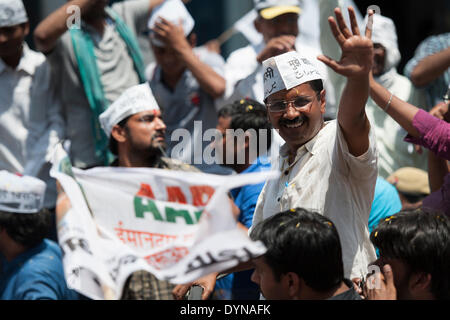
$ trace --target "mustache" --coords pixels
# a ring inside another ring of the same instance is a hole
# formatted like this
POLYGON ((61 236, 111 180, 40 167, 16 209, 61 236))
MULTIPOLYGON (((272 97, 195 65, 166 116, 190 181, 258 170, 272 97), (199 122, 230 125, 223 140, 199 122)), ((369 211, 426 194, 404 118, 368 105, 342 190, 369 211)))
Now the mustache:
POLYGON ((161 131, 157 131, 155 132, 151 135, 151 139, 159 138, 160 137, 165 138, 165 132, 161 131))
POLYGON ((292 119, 281 118, 279 121, 279 125, 293 125, 301 123, 306 121, 307 119, 307 117, 302 115, 299 115, 299 116, 291 120, 292 119))

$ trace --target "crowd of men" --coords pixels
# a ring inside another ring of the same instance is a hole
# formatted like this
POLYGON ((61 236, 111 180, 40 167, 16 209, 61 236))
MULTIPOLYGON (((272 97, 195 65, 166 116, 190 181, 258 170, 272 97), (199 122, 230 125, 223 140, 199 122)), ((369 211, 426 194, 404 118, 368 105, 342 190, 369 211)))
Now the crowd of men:
POLYGON ((24 40, 31 28, 22 0, 0 0, 0 299, 88 299, 67 286, 56 231, 58 218, 72 206, 65 192, 49 174, 51 156, 56 145, 63 140, 73 166, 82 169, 106 166, 129 168, 141 167, 226 175, 276 170, 281 174, 275 179, 230 190, 237 226, 253 240, 260 240, 267 249, 266 254, 219 273, 213 273, 188 284, 176 285, 143 270, 132 273, 126 281, 121 299, 184 299, 193 286, 203 287, 202 299, 324 299, 345 300, 378 299, 450 299, 450 32, 424 39, 402 74, 397 68, 401 58, 393 20, 368 10, 363 25, 358 25, 354 7, 340 8, 338 0, 316 0, 320 16, 320 49, 299 40, 298 18, 303 16, 301 0, 253 0, 257 16, 253 24, 264 40, 236 50, 225 61, 213 44, 196 46, 195 22, 180 0, 128 0, 108 6, 108 0, 70 0, 39 23, 33 35, 37 51, 30 49, 24 40), (137 36, 146 33, 155 61, 146 66, 137 36), (205 148, 215 147, 217 161, 212 164, 204 159, 205 148), (215 128, 219 137, 212 142, 203 140, 203 132, 215 128), (72 16, 71 6, 76 6, 82 18, 77 22, 72 16), (231 132, 244 131, 243 139, 239 141, 231 132))

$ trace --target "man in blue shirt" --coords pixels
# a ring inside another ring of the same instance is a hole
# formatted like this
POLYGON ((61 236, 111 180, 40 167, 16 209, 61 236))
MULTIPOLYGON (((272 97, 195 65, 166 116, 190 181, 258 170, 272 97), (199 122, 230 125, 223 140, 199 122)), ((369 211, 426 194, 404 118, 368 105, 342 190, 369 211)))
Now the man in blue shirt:
POLYGON ((46 186, 42 180, 28 176, 18 176, 5 171, 0 171, 0 300, 54 300, 79 299, 78 294, 67 287, 62 262, 62 254, 58 245, 54 242, 44 238, 51 226, 51 215, 49 211, 43 208, 44 195, 46 186))
MULTIPOLYGON (((216 148, 221 154, 223 165, 231 168, 239 174, 243 174, 270 170, 271 166, 266 155, 271 143, 271 127, 267 117, 267 112, 265 106, 252 99, 244 99, 233 102, 233 104, 224 106, 219 112, 217 129, 222 133, 222 140, 216 148)), ((246 300, 259 299, 259 289, 250 279, 253 269, 228 275, 217 281, 213 298, 220 299, 246 300)), ((247 185, 230 191, 236 205, 241 210, 238 219, 238 226, 247 231, 251 226, 256 203, 264 184, 247 185)))

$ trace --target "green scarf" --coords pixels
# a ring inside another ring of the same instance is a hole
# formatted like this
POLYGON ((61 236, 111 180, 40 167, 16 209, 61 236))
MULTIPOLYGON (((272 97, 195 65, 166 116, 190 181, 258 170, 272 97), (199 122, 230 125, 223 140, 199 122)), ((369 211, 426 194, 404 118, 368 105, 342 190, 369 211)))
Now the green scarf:
MULTIPOLYGON (((74 50, 75 57, 76 57, 83 86, 86 95, 93 115, 91 120, 95 144, 95 154, 98 159, 101 159, 105 166, 109 165, 112 161, 114 157, 109 151, 108 146, 108 139, 101 127, 98 117, 109 105, 105 97, 102 85, 94 51, 94 44, 90 35, 81 29, 71 28, 70 33, 74 50)), ((129 53, 134 63, 134 67, 139 77, 140 83, 144 83, 146 81, 144 72, 145 68, 137 40, 126 24, 115 11, 108 7, 104 8, 108 15, 115 23, 115 27, 117 31, 126 44, 129 53)))

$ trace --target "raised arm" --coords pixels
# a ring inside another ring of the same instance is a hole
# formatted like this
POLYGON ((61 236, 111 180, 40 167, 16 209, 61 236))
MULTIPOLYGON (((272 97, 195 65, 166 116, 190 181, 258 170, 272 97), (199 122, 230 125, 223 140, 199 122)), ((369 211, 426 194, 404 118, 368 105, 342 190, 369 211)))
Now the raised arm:
MULTIPOLYGON (((34 38, 35 44, 38 50, 44 53, 50 53, 56 45, 57 41, 68 29, 68 24, 74 21, 75 10, 69 10, 72 5, 78 7, 81 17, 85 17, 92 10, 94 10, 107 2, 104 0, 71 0, 53 12, 37 26, 34 32, 34 38)), ((165 0, 149 0, 148 13, 156 6, 162 3, 165 0)))
POLYGON ((36 47, 38 50, 44 53, 50 53, 56 45, 57 41, 68 29, 68 22, 72 21, 74 12, 73 10, 69 10, 71 6, 77 6, 80 10, 81 16, 85 15, 93 7, 102 0, 72 0, 63 5, 52 13, 37 26, 34 32, 34 39, 36 47))
POLYGON ((447 49, 426 57, 417 63, 411 73, 411 80, 415 86, 420 87, 426 86, 431 82, 440 77, 450 66, 450 48, 447 49))
POLYGON ((165 45, 174 49, 179 58, 193 74, 202 89, 215 99, 221 97, 225 91, 225 79, 221 76, 208 65, 202 62, 195 54, 190 43, 188 41, 185 36, 182 28, 180 25, 176 25, 162 18, 161 21, 156 22, 154 30, 158 38, 165 43, 165 45))
POLYGON ((342 51, 340 62, 329 57, 322 55, 317 58, 326 64, 337 73, 347 77, 347 82, 342 93, 339 106, 338 121, 341 128, 351 154, 355 156, 359 156, 363 154, 368 150, 369 144, 369 138, 370 124, 366 116, 365 107, 369 93, 369 75, 372 65, 373 45, 370 39, 371 35, 371 28, 373 11, 369 13, 369 22, 366 28, 365 36, 361 36, 357 25, 355 13, 353 7, 348 8, 351 24, 351 32, 347 27, 340 9, 336 7, 335 12, 337 22, 332 16, 328 19, 332 32, 342 51))

